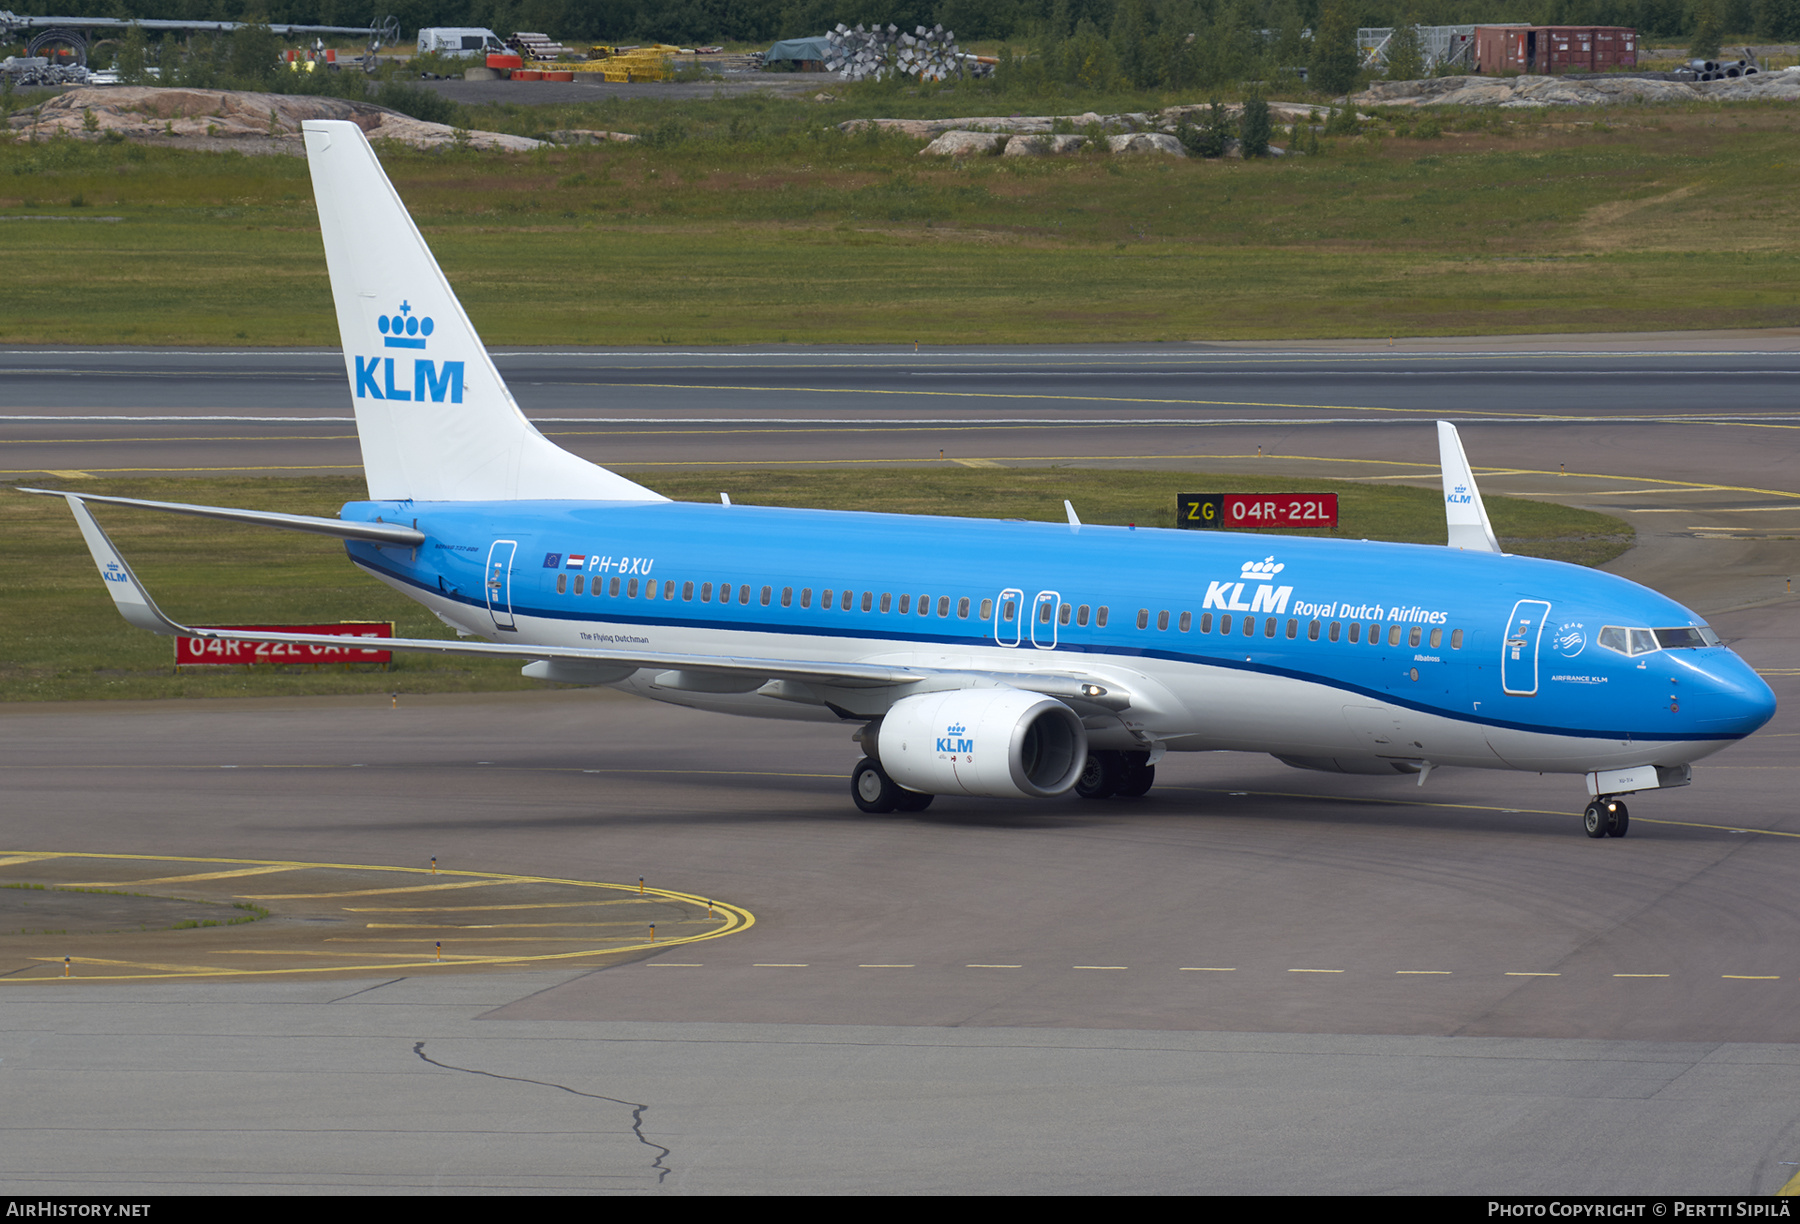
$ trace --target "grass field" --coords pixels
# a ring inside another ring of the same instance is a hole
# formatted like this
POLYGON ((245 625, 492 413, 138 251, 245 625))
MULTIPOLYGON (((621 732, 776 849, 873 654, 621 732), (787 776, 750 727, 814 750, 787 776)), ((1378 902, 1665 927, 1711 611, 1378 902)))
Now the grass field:
MULTIPOLYGON (((542 687, 519 676, 517 663, 400 655, 392 671, 207 669, 174 675, 172 641, 130 628, 115 612, 63 502, 0 490, 0 550, 8 577, 0 630, 0 701, 486 691, 542 687)), ((1086 523, 1172 526, 1177 491, 1338 491, 1341 537, 1439 543, 1445 534, 1441 496, 1432 489, 1159 472, 949 468, 792 472, 656 472, 642 478, 677 499, 713 501, 725 490, 738 503, 1062 521, 1062 499, 1071 499, 1086 523)), ((320 537, 102 506, 96 515, 167 614, 188 624, 301 623, 334 620, 393 621, 399 636, 446 638, 451 634, 433 615, 350 566, 339 543, 320 537)), ((217 479, 64 482, 64 487, 155 499, 334 515, 340 504, 364 496, 360 478, 303 480, 217 479)), ((1608 516, 1535 502, 1496 497, 1488 508, 1507 550, 1598 565, 1630 547, 1631 527, 1608 516)))
MULTIPOLYGON (((644 143, 510 153, 382 151, 387 166, 477 325, 492 344, 657 344, 1152 341, 1800 326, 1800 199, 1788 187, 1800 158, 1800 112, 1785 104, 1707 104, 1546 113, 1394 114, 1314 157, 1246 162, 1093 155, 1062 159, 921 160, 911 139, 839 133, 831 124, 858 113, 928 111, 928 100, 898 96, 824 104, 781 98, 495 110, 481 121, 525 131, 572 125, 644 131, 644 143)), ((68 218, 62 222, 6 220, 11 271, 0 340, 29 343, 320 344, 337 340, 306 168, 302 160, 65 140, 0 145, 0 216, 68 218)))

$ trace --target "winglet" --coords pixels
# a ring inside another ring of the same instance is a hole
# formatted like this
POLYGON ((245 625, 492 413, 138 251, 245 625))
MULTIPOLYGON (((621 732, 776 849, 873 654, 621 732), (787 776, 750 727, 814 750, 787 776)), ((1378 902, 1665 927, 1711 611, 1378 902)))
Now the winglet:
POLYGON ((1063 503, 1067 514, 1068 524, 1074 531, 1078 532, 1082 525, 1072 504, 1069 500, 1065 499, 1063 503))
POLYGON ((1472 551, 1501 552, 1455 426, 1441 419, 1437 424, 1449 546, 1472 551))
POLYGON ((65 498, 80 528, 96 564, 119 611, 131 625, 163 635, 190 636, 191 631, 166 617, 157 607, 135 575, 79 497, 65 493, 65 498))

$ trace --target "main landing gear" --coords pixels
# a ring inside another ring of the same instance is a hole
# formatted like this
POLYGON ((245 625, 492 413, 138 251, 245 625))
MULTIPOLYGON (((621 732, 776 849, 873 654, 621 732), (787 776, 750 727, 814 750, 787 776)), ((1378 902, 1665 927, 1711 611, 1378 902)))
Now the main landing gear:
POLYGON ((1115 796, 1135 798, 1146 794, 1154 784, 1155 767, 1148 763, 1148 753, 1101 750, 1089 754, 1074 787, 1077 794, 1086 799, 1102 799, 1115 796))
POLYGON ((1626 805, 1617 798, 1609 796, 1599 796, 1586 807, 1583 816, 1583 825, 1586 835, 1591 838, 1623 837, 1627 834, 1629 817, 1626 805))
POLYGON ((862 812, 870 814, 885 814, 897 811, 906 812, 920 812, 929 807, 934 795, 908 790, 895 783, 874 759, 866 757, 859 761, 852 774, 851 787, 854 802, 862 812))

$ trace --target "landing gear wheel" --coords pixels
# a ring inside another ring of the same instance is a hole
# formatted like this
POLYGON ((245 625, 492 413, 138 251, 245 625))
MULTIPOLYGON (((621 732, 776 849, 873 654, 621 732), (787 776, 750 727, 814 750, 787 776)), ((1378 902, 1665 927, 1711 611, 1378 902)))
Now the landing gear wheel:
POLYGON ((1123 797, 1134 798, 1143 796, 1152 788, 1155 778, 1155 766, 1148 764, 1148 753, 1125 753, 1123 775, 1116 794, 1123 797))
POLYGON ((1597 799, 1588 805, 1583 814, 1583 828, 1587 836, 1594 839, 1605 838, 1608 834, 1613 816, 1601 801, 1597 799))
POLYGON ((902 792, 873 759, 866 757, 859 761, 852 774, 851 785, 853 800, 862 812, 870 814, 887 814, 895 810, 902 792))
POLYGON ((1621 838, 1627 835, 1629 818, 1627 809, 1625 804, 1615 800, 1610 803, 1610 820, 1608 826, 1608 834, 1615 838, 1621 838))
POLYGON ((1118 791, 1125 777, 1125 763, 1121 753, 1102 750, 1089 753, 1074 786, 1076 793, 1084 799, 1103 799, 1111 796, 1118 791))
POLYGON ((920 812, 926 810, 935 798, 933 794, 913 791, 896 786, 895 810, 903 812, 920 812))

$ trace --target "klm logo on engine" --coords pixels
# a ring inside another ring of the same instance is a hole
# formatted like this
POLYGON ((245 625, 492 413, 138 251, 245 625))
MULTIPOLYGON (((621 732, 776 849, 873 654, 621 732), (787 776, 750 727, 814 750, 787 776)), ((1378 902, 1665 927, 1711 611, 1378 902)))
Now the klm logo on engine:
MULTIPOLYGON (((362 357, 353 355, 356 397, 382 400, 430 402, 459 404, 463 402, 465 363, 460 361, 435 362, 423 357, 412 359, 410 387, 404 370, 397 373, 395 357, 362 357)), ((410 304, 403 300, 395 314, 379 316, 377 323, 385 348, 424 350, 434 330, 434 319, 415 315, 410 304)))
POLYGON ((960 724, 952 724, 947 726, 945 735, 936 739, 936 751, 941 753, 960 754, 972 753, 975 745, 974 740, 967 737, 966 727, 960 724))

